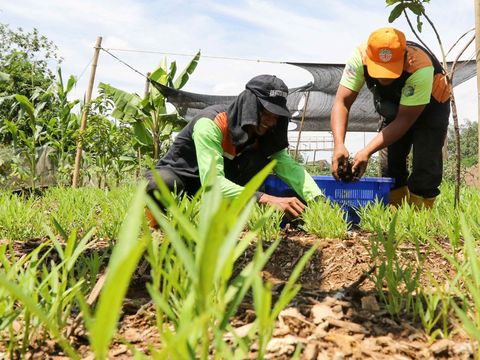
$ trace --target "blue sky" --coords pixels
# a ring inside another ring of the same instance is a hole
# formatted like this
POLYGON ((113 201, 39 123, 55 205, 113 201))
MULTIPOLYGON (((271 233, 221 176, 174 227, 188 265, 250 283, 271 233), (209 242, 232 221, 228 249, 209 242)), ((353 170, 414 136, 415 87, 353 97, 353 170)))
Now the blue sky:
MULTIPOLYGON (((202 55, 224 57, 267 60, 279 62, 288 61, 331 63, 344 63, 354 47, 366 40, 372 31, 385 26, 392 26, 404 32, 409 40, 416 40, 403 16, 392 24, 388 24, 388 16, 392 8, 387 6, 384 0, 320 0, 274 1, 266 0, 208 1, 164 0, 160 1, 106 0, 19 0, 4 2, 0 7, 0 22, 29 31, 34 27, 57 44, 64 61, 62 65, 63 76, 81 76, 72 96, 83 99, 87 88, 90 71, 89 63, 92 58, 97 37, 102 35, 104 48, 115 48, 181 54, 194 54, 201 48, 202 55)), ((263 73, 275 74, 284 80, 290 88, 311 82, 310 73, 285 64, 201 58, 196 70, 184 89, 188 91, 215 94, 235 95, 242 91, 246 82, 254 76, 263 73)), ((446 50, 450 48, 460 36, 474 27, 474 5, 472 0, 432 0, 425 5, 427 14, 437 27, 446 50)), ((104 52, 100 52, 95 87, 101 82, 129 91, 143 94, 145 79, 104 52)), ((181 71, 192 58, 182 56, 112 51, 117 56, 142 73, 153 70, 164 55, 169 62, 175 60, 181 71)), ((476 78, 456 88, 459 119, 477 120, 477 103, 476 78)), ((440 58, 441 54, 435 35, 426 22, 421 37, 440 58)), ((354 152, 363 146, 363 134, 352 134, 350 151, 354 152)), ((461 58, 469 58, 475 53, 472 45, 461 58)), ((459 45, 449 57, 452 61, 463 45, 459 45)))

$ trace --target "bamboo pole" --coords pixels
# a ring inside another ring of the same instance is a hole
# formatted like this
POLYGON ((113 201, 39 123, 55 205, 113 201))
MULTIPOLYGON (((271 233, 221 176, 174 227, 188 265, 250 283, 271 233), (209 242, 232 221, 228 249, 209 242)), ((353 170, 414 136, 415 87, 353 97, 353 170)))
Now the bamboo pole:
MULTIPOLYGON (((99 54, 101 46, 102 38, 98 36, 93 59, 92 64, 90 79, 85 102, 80 131, 82 132, 86 129, 87 117, 89 112, 89 108, 93 87, 99 54)), ((77 145, 77 150, 75 164, 74 175, 72 183, 73 188, 77 188, 78 184, 80 168, 82 153, 82 144, 80 139, 77 145)))
POLYGON ((475 44, 476 42, 476 59, 477 81, 477 85, 478 107, 478 128, 479 140, 478 145, 479 151, 478 155, 479 157, 479 161, 477 164, 477 171, 478 169, 477 178, 477 186, 480 191, 480 0, 475 0, 475 35, 476 39, 475 44))
MULTIPOLYGON (((142 165, 141 158, 141 148, 139 145, 137 156, 138 156, 139 166, 135 173, 135 179, 137 179, 140 174, 141 166, 142 165)), ((151 74, 151 72, 147 72, 146 75, 147 78, 145 83, 144 94, 144 98, 146 98, 149 93, 150 87, 150 83, 148 79, 151 74)))
POLYGON ((297 143, 294 156, 294 160, 298 159, 297 158, 298 149, 301 137, 301 134, 304 122, 305 115, 308 103, 309 95, 310 95, 310 91, 308 91, 304 107, 302 117, 297 143))

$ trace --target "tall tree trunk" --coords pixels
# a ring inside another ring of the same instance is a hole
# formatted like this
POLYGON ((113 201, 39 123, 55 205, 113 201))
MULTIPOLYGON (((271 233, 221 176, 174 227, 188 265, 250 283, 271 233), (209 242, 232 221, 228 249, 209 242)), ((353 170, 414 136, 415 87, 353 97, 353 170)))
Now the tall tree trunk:
MULTIPOLYGON (((460 176, 461 164, 460 141, 460 135, 456 105, 455 99, 453 91, 453 87, 451 75, 450 74, 446 76, 446 77, 449 88, 451 105, 453 120, 454 124, 455 142, 455 155, 456 159, 455 182, 455 191, 454 208, 458 207, 460 200, 459 194, 460 188, 460 176)), ((454 72, 451 70, 451 74, 454 72)))

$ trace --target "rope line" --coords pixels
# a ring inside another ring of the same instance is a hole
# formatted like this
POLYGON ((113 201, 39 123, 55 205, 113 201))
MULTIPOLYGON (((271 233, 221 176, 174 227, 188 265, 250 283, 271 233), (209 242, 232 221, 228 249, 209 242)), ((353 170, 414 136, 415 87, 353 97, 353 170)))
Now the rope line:
POLYGON ((94 57, 93 55, 92 57, 88 63, 85 67, 84 69, 77 79, 77 84, 81 78, 88 67, 92 62, 94 57))
MULTIPOLYGON (((111 56, 131 69, 135 72, 139 74, 143 77, 148 81, 150 80, 146 75, 137 70, 110 52, 109 50, 117 51, 134 52, 146 53, 159 54, 170 55, 183 56, 187 56, 191 57, 197 55, 172 53, 160 52, 145 51, 122 49, 104 48, 100 46, 99 48, 104 51, 111 56)), ((246 61, 265 62, 272 63, 285 64, 285 62, 272 61, 262 60, 258 60, 238 58, 223 57, 207 56, 203 56, 201 57, 208 58, 235 60, 246 61)), ((475 55, 475 51, 469 58, 460 65, 456 67, 454 73, 464 66, 469 62, 472 61, 475 55)), ((89 64, 92 62, 93 58, 92 58, 85 68, 84 70, 78 79, 82 76, 89 64)))
MULTIPOLYGON (((132 52, 144 53, 157 54, 168 55, 181 56, 185 56, 192 57, 197 55, 188 54, 174 53, 163 52, 147 51, 137 50, 123 49, 113 48, 100 48, 108 52, 107 50, 115 51, 132 52)), ((244 61, 259 62, 272 63, 285 64, 285 62, 279 61, 264 60, 256 59, 237 58, 229 57, 210 56, 206 55, 203 55, 200 57, 205 58, 220 59, 231 60, 244 61)))
POLYGON ((134 68, 133 67, 122 60, 120 59, 116 56, 109 52, 108 49, 102 48, 104 47, 99 47, 99 48, 107 53, 117 60, 125 65, 134 71, 142 76, 146 79, 149 80, 147 76, 143 74, 134 68))

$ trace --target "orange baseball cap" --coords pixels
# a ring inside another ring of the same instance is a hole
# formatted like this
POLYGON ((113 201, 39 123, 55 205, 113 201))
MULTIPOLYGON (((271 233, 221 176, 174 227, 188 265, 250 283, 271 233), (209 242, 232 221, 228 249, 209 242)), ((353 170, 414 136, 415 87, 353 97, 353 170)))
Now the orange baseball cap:
POLYGON ((402 74, 404 66, 404 57, 406 45, 406 41, 404 33, 393 28, 381 28, 370 35, 367 45, 367 67, 369 75, 375 78, 398 78, 402 74))

